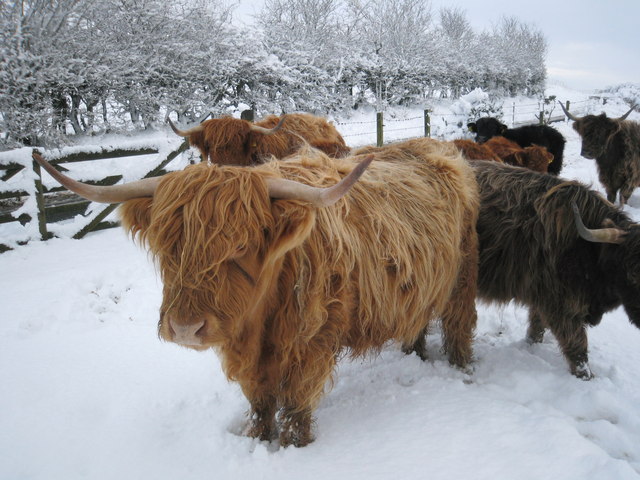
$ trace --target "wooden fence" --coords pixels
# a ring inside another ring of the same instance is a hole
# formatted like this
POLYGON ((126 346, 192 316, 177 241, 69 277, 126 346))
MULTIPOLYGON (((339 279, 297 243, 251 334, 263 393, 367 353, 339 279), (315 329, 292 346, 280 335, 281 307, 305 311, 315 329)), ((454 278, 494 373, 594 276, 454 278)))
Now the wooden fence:
MULTIPOLYGON (((41 168, 36 162, 32 161, 34 176, 32 191, 18 190, 10 190, 0 191, 0 225, 10 222, 20 222, 23 226, 36 221, 40 238, 45 241, 53 236, 46 225, 71 218, 84 212, 89 202, 59 186, 48 189, 43 186, 41 168), (32 214, 24 213, 16 217, 15 214, 31 195, 35 196, 35 219, 32 214)), ((89 153, 76 153, 53 159, 49 162, 61 171, 68 171, 63 165, 75 162, 81 162, 159 154, 159 150, 155 148, 119 149, 115 148, 89 153)), ((115 226, 116 222, 104 221, 118 205, 103 205, 90 221, 71 236, 77 239, 92 231, 115 226)), ((145 174, 143 178, 163 175, 165 166, 189 148, 188 142, 183 142, 178 148, 159 160, 155 166, 145 174)), ((15 162, 0 163, 0 181, 6 182, 26 168, 24 164, 15 162)), ((112 175, 97 181, 89 181, 85 183, 101 185, 113 185, 122 179, 122 175, 112 175)), ((12 247, 0 241, 0 253, 11 249, 12 247)), ((48 152, 38 152, 46 158, 48 152)))
MULTIPOLYGON (((89 202, 59 186, 48 189, 43 186, 40 166, 33 160, 31 167, 34 173, 32 191, 18 190, 9 191, 0 189, 0 225, 10 222, 19 222, 23 225, 36 223, 39 237, 45 241, 53 236, 46 225, 71 218, 84 212, 89 202), (35 198, 36 208, 29 211, 33 214, 23 213, 16 217, 16 213, 32 194, 35 198)), ((343 135, 344 137, 375 134, 378 147, 384 144, 385 132, 406 134, 410 131, 416 133, 403 137, 431 136, 433 116, 455 115, 434 112, 425 108, 422 115, 407 119, 386 119, 391 124, 386 126, 383 112, 377 112, 375 121, 355 123, 376 124, 376 131, 343 135), (421 121, 423 125, 407 127, 407 121, 421 121), (402 125, 395 127, 396 122, 402 125)), ((53 159, 49 162, 61 171, 66 171, 64 164, 79 162, 158 154, 158 148, 139 148, 135 149, 103 149, 99 152, 73 154, 53 159)), ((115 222, 106 220, 117 205, 100 206, 100 211, 87 223, 72 235, 73 238, 81 238, 92 231, 115 226, 115 222)), ((160 175, 166 165, 188 149, 188 143, 184 142, 180 146, 158 161, 157 165, 145 174, 143 178, 160 175)), ((25 168, 29 162, 5 162, 0 162, 0 182, 6 182, 25 168)), ((559 114, 546 116, 543 110, 537 115, 534 110, 530 120, 522 123, 531 124, 537 118, 540 123, 547 123, 565 120, 564 114, 559 114)), ((114 184, 122 179, 122 175, 112 175, 97 181, 87 183, 106 185, 114 184)), ((0 238, 0 253, 13 248, 0 238)), ((504 120, 512 126, 517 125, 514 105, 511 122, 504 120)), ((460 122, 460 116, 456 115, 456 122, 460 122)), ((571 103, 567 102, 566 107, 568 111, 571 103)), ((347 122, 337 125, 351 125, 347 122)), ((42 153, 47 159, 47 152, 42 153)))

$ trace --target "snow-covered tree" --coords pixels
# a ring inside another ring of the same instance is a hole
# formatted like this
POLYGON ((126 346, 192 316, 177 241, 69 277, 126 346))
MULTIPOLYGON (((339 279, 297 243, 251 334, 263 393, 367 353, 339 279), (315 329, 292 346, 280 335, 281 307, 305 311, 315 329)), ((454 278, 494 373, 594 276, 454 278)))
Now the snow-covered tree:
POLYGON ((461 9, 442 8, 437 22, 433 19, 429 0, 266 0, 255 29, 240 30, 231 22, 234 5, 224 0, 129 0, 7 0, 0 3, 0 140, 9 143, 61 142, 64 135, 100 132, 115 129, 148 128, 164 121, 167 114, 177 114, 182 122, 194 123, 210 113, 221 114, 250 104, 261 114, 291 111, 308 111, 321 114, 374 103, 379 110, 397 104, 423 103, 436 94, 457 97, 478 88, 510 93, 538 94, 544 89, 546 44, 543 34, 514 18, 503 18, 492 31, 475 33, 461 9))
POLYGON ((343 107, 342 99, 344 91, 338 92, 345 81, 343 74, 350 48, 346 41, 340 12, 341 6, 339 0, 267 0, 260 16, 259 24, 263 31, 262 44, 266 52, 272 59, 271 66, 280 71, 280 81, 267 87, 274 89, 269 95, 272 101, 276 101, 282 110, 305 110, 319 112, 325 112, 343 107))
POLYGON ((513 95, 520 93, 532 95, 540 93, 544 88, 546 77, 545 61, 547 50, 547 45, 543 34, 539 31, 513 17, 502 17, 499 23, 494 27, 493 32, 485 37, 487 47, 492 54, 493 63, 490 67, 494 73, 495 87, 504 92, 513 95))
POLYGON ((429 66, 433 52, 433 29, 430 3, 426 0, 371 0, 365 3, 359 0, 347 0, 348 9, 353 27, 352 37, 359 39, 358 47, 362 53, 362 66, 365 70, 367 87, 375 93, 379 109, 388 104, 401 104, 420 97, 424 87, 430 76, 429 66))

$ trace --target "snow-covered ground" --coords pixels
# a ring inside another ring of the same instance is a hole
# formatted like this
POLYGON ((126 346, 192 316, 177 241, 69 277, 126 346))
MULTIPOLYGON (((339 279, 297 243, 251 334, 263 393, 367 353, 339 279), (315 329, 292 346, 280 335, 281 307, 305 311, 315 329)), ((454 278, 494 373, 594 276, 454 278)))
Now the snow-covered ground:
MULTIPOLYGON (((147 254, 117 228, 88 235, 84 240, 59 239, 30 243, 0 256, 0 479, 70 480, 75 479, 365 479, 413 478, 446 479, 639 479, 640 471, 640 331, 630 324, 622 308, 605 315, 601 324, 589 330, 591 368, 597 377, 587 383, 572 376, 550 333, 541 345, 529 346, 523 340, 526 328, 526 311, 514 305, 498 307, 480 304, 472 374, 451 368, 441 352, 438 331, 429 336, 430 361, 422 362, 415 356, 404 356, 393 344, 376 357, 340 361, 335 384, 317 408, 316 441, 303 449, 283 449, 239 435, 248 405, 237 385, 226 380, 214 351, 199 353, 157 340, 157 313, 161 298, 161 283, 147 254)), ((554 124, 568 139, 562 176, 590 183, 601 192, 594 163, 579 156, 580 140, 568 124, 554 124)), ((640 222, 640 188, 625 209, 640 222)), ((606 110, 613 115, 623 113, 623 103, 606 110)))

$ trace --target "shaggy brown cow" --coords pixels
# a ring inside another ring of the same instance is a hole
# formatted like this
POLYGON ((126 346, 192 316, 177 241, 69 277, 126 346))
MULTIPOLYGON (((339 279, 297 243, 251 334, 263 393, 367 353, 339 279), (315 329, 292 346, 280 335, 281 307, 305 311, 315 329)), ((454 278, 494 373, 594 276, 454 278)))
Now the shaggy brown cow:
POLYGON ((550 164, 553 160, 553 156, 546 148, 535 145, 526 147, 522 147, 513 141, 501 136, 494 136, 482 145, 484 145, 495 153, 503 162, 511 165, 523 167, 535 171, 546 173, 550 164))
POLYGON ((513 300, 529 307, 528 341, 533 343, 542 341, 545 328, 549 328, 556 338, 573 374, 580 378, 590 379, 592 374, 589 366, 586 327, 598 324, 605 313, 622 305, 632 323, 640 329, 640 226, 632 222, 626 214, 583 185, 556 177, 492 162, 474 162, 481 198, 481 208, 477 226, 480 248, 478 294, 481 299, 503 303, 513 300))
POLYGON ((557 130, 547 125, 527 125, 510 129, 504 124, 497 119, 492 117, 484 117, 467 125, 470 131, 476 133, 476 141, 479 143, 484 143, 491 138, 498 136, 502 136, 515 142, 523 148, 536 145, 546 148, 553 155, 553 159, 548 166, 548 172, 554 175, 558 175, 562 168, 565 139, 557 130))
POLYGON ((480 144, 470 140, 462 139, 453 140, 454 145, 458 148, 467 160, 486 160, 502 162, 501 158, 498 156, 489 148, 484 144, 480 144))
POLYGON ((338 158, 348 155, 350 150, 334 126, 323 118, 307 114, 288 114, 281 117, 271 115, 254 124, 248 121, 229 117, 208 120, 199 125, 188 130, 179 130, 169 118, 170 125, 176 134, 188 138, 191 145, 199 149, 203 158, 220 165, 238 165, 245 166, 263 163, 273 156, 280 159, 297 151, 302 145, 307 144, 324 152, 331 157, 338 158))
POLYGON ((541 172, 546 173, 548 169, 548 166, 553 159, 553 155, 548 152, 546 148, 538 146, 534 146, 522 148, 517 143, 500 136, 496 136, 484 143, 480 144, 470 140, 459 139, 453 141, 454 145, 459 149, 467 160, 487 160, 496 161, 522 167, 541 172))
POLYGON ((620 194, 620 202, 623 206, 628 200, 636 187, 640 186, 640 123, 625 120, 630 113, 634 110, 635 106, 622 116, 616 119, 608 118, 606 114, 577 117, 566 110, 562 102, 559 102, 567 117, 574 121, 573 127, 578 133, 582 139, 581 156, 590 159, 595 159, 597 166, 600 181, 606 190, 608 200, 614 204, 619 190, 620 194))
POLYGON ((120 208, 124 227, 147 244, 159 264, 164 284, 159 329, 161 338, 198 350, 216 348, 227 376, 239 383, 252 408, 247 434, 268 441, 279 434, 275 416, 278 412, 280 444, 302 446, 312 441, 312 413, 332 375, 339 352, 347 348, 354 356, 377 351, 391 338, 410 346, 433 320, 441 318, 445 350, 451 363, 462 367, 470 361, 476 317, 475 302, 477 274, 477 186, 471 168, 453 148, 442 148, 427 139, 418 139, 379 149, 364 176, 353 184, 374 155, 358 165, 356 156, 337 160, 309 148, 284 161, 275 160, 252 168, 200 164, 131 186, 97 187, 72 182, 39 158, 40 163, 65 186, 88 198, 104 202, 129 200, 120 208))

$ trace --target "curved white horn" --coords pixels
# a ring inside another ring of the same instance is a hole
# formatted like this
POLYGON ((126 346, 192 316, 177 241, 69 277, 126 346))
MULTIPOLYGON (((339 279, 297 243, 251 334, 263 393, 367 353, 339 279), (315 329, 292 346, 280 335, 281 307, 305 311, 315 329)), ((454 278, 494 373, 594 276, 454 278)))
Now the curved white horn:
POLYGON ((194 133, 201 131, 202 131, 203 127, 200 125, 194 127, 188 130, 182 130, 177 128, 170 118, 167 118, 169 124, 174 132, 178 135, 182 137, 188 137, 194 133))
POLYGON ((626 231, 616 228, 612 228, 590 229, 586 228, 581 218, 580 212, 575 202, 570 203, 574 213, 575 225, 581 238, 587 241, 597 243, 603 243, 620 244, 624 242, 624 238, 626 235, 626 231))
POLYGON ((66 188, 88 200, 103 203, 120 203, 134 198, 147 197, 153 196, 156 188, 162 177, 155 177, 147 178, 134 182, 119 185, 105 186, 91 185, 79 182, 63 174, 57 170, 39 154, 35 152, 32 155, 35 161, 41 166, 55 179, 66 188))
POLYGON ((621 121, 626 119, 631 112, 635 109, 637 105, 635 103, 630 109, 629 111, 628 111, 623 115, 617 119, 617 120, 621 121))
POLYGON ((558 101, 558 102, 560 105, 566 116, 570 119, 574 121, 578 121, 582 118, 576 116, 572 114, 567 110, 562 102, 558 101))
POLYGON ((250 125, 250 129, 255 132, 261 133, 267 135, 271 135, 277 132, 283 125, 286 118, 286 114, 283 114, 280 119, 277 125, 271 128, 270 129, 253 124, 250 125))
POLYGON ((357 181, 374 158, 374 154, 368 154, 362 161, 357 164, 351 172, 338 183, 330 187, 314 187, 299 182, 277 178, 273 178, 267 179, 267 185, 270 197, 277 199, 290 199, 307 201, 318 207, 324 207, 332 205, 342 198, 357 181))

